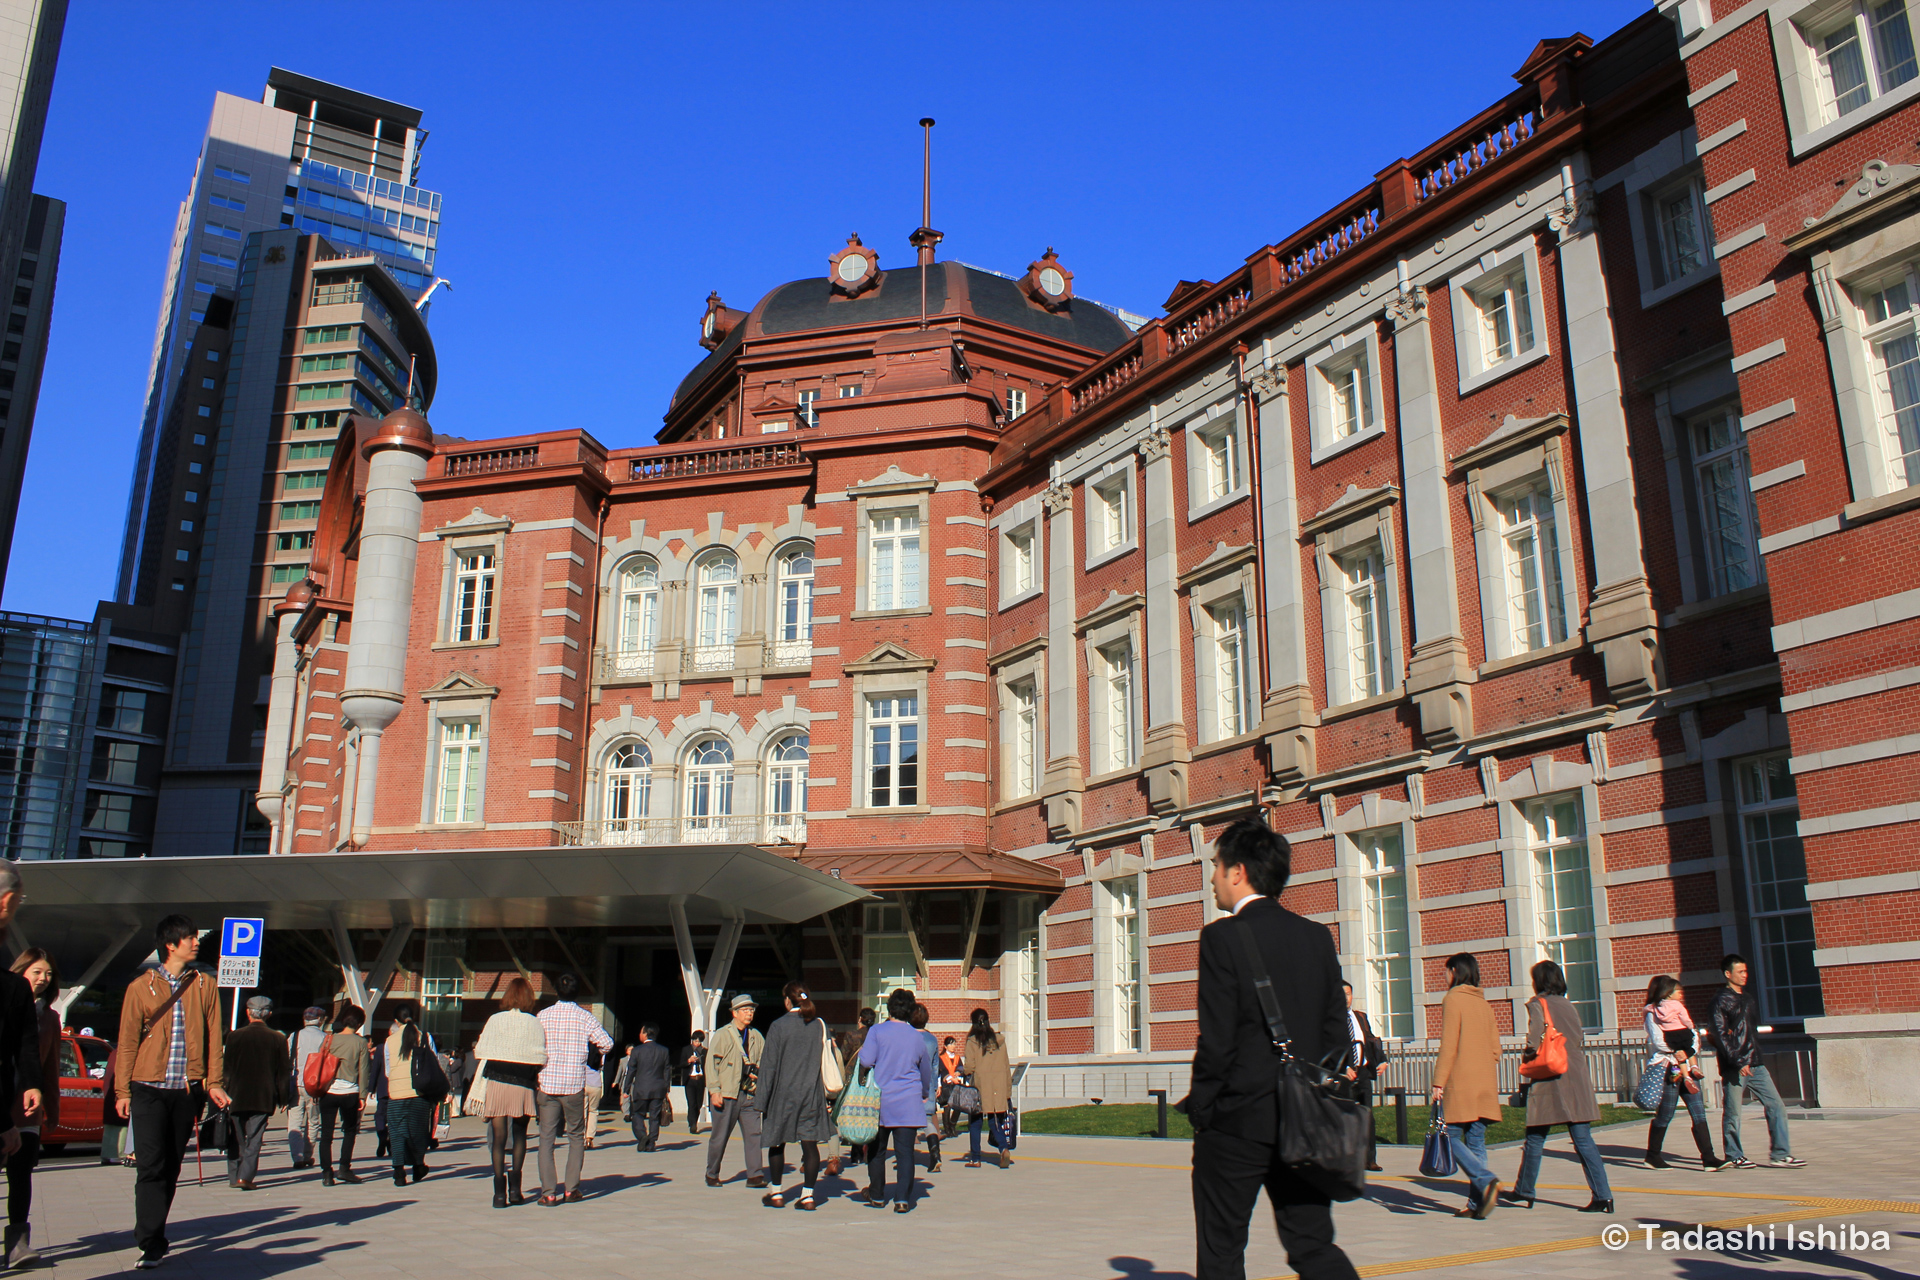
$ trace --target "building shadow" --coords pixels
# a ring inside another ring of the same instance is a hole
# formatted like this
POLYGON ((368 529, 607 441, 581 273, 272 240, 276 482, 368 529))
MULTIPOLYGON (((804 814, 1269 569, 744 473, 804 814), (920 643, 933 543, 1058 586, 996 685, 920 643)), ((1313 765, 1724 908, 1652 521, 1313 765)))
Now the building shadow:
MULTIPOLYGON (((1917 1233, 1893 1232, 1894 1249, 1875 1255, 1850 1254, 1828 1249, 1790 1250, 1783 1248, 1730 1251, 1714 1255, 1666 1254, 1676 1263, 1673 1274, 1683 1280, 1735 1280, 1742 1277, 1773 1277, 1805 1273, 1780 1269, 1779 1264, 1827 1268, 1872 1280, 1910 1280, 1914 1273, 1909 1266, 1893 1267, 1873 1260, 1877 1257, 1892 1258, 1902 1256, 1910 1249, 1917 1233), (1910 1242, 1905 1247, 1899 1243, 1902 1238, 1910 1242)), ((1623 1255, 1642 1245, 1636 1240, 1623 1255)), ((1819 1224, 1793 1224, 1812 1228, 1819 1224)))

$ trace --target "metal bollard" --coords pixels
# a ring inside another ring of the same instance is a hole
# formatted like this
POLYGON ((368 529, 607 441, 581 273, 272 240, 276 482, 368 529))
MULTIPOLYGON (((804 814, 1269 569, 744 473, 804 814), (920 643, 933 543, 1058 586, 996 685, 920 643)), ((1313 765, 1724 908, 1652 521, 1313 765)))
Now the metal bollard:
POLYGON ((1168 1139, 1168 1091, 1164 1089, 1149 1089, 1146 1093, 1157 1100, 1157 1137, 1161 1139, 1168 1139))
POLYGON ((1395 1109, 1395 1142, 1399 1145, 1406 1145, 1408 1141, 1408 1126, 1406 1089, 1402 1087, 1392 1087, 1384 1091, 1393 1098, 1395 1109))

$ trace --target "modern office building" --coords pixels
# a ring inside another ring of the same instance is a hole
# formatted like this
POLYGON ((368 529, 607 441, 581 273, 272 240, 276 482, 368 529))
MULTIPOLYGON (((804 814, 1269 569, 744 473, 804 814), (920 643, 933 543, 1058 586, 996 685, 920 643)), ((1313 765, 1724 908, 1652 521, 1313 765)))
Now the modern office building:
POLYGON ((67 8, 66 0, 5 0, 0 5, 0 286, 10 291, 4 335, 0 335, 0 588, 3 592, 22 479, 26 465, 45 355, 66 205, 32 191, 67 8))

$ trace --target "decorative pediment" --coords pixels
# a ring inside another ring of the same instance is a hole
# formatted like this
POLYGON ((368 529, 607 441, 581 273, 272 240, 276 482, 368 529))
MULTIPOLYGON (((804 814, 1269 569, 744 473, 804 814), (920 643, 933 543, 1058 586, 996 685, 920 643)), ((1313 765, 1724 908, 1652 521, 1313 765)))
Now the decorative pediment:
POLYGON ((467 516, 434 530, 431 536, 441 539, 510 531, 514 522, 511 517, 489 515, 476 505, 467 516))
POLYGON ((1222 541, 1217 541, 1212 551, 1198 564, 1181 575, 1180 584, 1184 587, 1218 576, 1242 565, 1252 563, 1256 558, 1255 549, 1251 543, 1231 547, 1222 541))
POLYGON ((497 696, 499 689, 488 685, 466 672, 456 670, 437 683, 418 695, 422 700, 432 702, 448 699, 481 697, 490 698, 497 696))
POLYGON ((1477 444, 1453 456, 1451 461, 1456 473, 1481 465, 1507 452, 1567 429, 1570 424, 1565 413, 1552 413, 1543 416, 1521 419, 1509 414, 1503 423, 1477 444))
POLYGON ((1311 536, 1323 530, 1336 526, 1374 509, 1397 502, 1400 497, 1399 487, 1389 484, 1363 490, 1356 485, 1349 484, 1344 494, 1318 515, 1302 523, 1301 536, 1311 536))
POLYGON ((777 389, 769 387, 766 396, 749 411, 757 416, 780 416, 791 415, 797 408, 796 401, 784 395, 777 389))
POLYGON ((1122 596, 1110 589, 1108 597, 1090 613, 1076 620, 1075 625, 1076 632, 1083 632, 1106 624, 1128 613, 1142 609, 1144 605, 1144 596, 1137 592, 1122 596))
POLYGON ((851 497, 894 494, 935 490, 937 483, 930 474, 917 476, 905 472, 896 464, 890 464, 885 472, 874 478, 848 486, 846 492, 851 497))
POLYGON ((1863 206, 1880 201, 1886 196, 1908 189, 1920 176, 1920 165, 1890 163, 1876 158, 1866 163, 1859 178, 1850 184, 1837 202, 1824 214, 1817 218, 1805 220, 1804 227, 1825 229, 1863 206))
POLYGON ((843 664, 848 673, 867 674, 886 674, 932 670, 938 664, 936 659, 920 656, 897 642, 883 642, 859 661, 843 664))

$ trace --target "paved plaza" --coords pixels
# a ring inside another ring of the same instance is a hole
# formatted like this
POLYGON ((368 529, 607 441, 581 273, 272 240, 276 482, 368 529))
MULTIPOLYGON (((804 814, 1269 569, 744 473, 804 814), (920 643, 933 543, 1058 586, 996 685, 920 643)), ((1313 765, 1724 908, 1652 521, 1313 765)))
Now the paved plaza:
MULTIPOLYGON (((477 1120, 460 1121, 427 1183, 401 1189, 374 1174, 386 1166, 360 1161, 365 1185, 322 1188, 316 1172, 288 1173, 284 1135, 275 1134, 258 1192, 244 1193, 224 1185, 224 1164, 206 1163, 207 1185, 195 1186, 191 1158, 176 1205, 166 1274, 239 1280, 284 1276, 398 1276, 576 1280, 607 1275, 776 1276, 788 1280, 885 1274, 904 1264, 1022 1280, 1167 1280, 1192 1274, 1186 1142, 1031 1136, 1023 1139, 1014 1168, 968 1169, 950 1158, 910 1216, 876 1211, 853 1202, 851 1178, 828 1179, 819 1211, 771 1210, 742 1184, 737 1136, 723 1189, 703 1186, 704 1135, 692 1140, 677 1123, 654 1155, 638 1155, 625 1134, 589 1153, 584 1204, 493 1210, 477 1120)), ((1572 1212, 1588 1198, 1564 1136, 1555 1136, 1541 1182, 1547 1202, 1530 1211, 1502 1207, 1486 1222, 1453 1219, 1463 1186, 1417 1178, 1417 1148, 1382 1149, 1385 1170, 1367 1200, 1336 1209, 1340 1238, 1364 1275, 1725 1276, 1909 1277, 1920 1273, 1920 1182, 1911 1155, 1920 1143, 1920 1115, 1844 1116, 1796 1120, 1792 1140, 1808 1168, 1706 1175, 1691 1160, 1665 1172, 1630 1166, 1645 1128, 1632 1124, 1599 1132, 1623 1223, 1634 1229, 1628 1249, 1612 1254, 1596 1242, 1605 1221, 1572 1212), (1673 1227, 1778 1224, 1778 1248, 1715 1254, 1647 1251, 1639 1222, 1673 1227), (1890 1233, 1889 1252, 1788 1252, 1784 1231, 1847 1224, 1890 1233)), ((38 1178, 34 1228, 44 1261, 66 1280, 131 1270, 131 1171, 78 1152, 46 1162, 38 1178)), ((1263 1207, 1247 1262, 1251 1278, 1289 1275, 1263 1207)), ((1494 1151, 1494 1168, 1510 1186, 1520 1153, 1515 1144, 1494 1151)))

